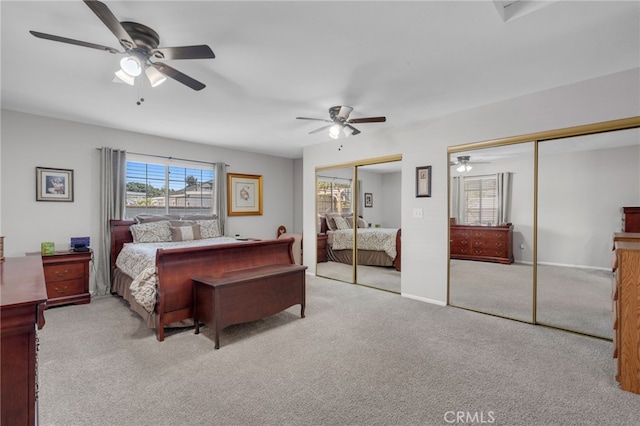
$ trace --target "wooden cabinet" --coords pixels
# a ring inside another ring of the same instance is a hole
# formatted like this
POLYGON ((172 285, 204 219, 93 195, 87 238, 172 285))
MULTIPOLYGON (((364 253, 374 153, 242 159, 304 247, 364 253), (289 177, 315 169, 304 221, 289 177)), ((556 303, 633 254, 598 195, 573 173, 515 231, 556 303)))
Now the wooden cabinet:
POLYGON ((60 251, 50 255, 42 255, 42 260, 48 296, 47 307, 72 303, 79 304, 83 304, 90 303, 89 283, 90 281, 90 270, 89 266, 92 259, 92 251, 84 252, 60 251))
POLYGON ((622 239, 615 242, 614 276, 612 294, 613 304, 614 350, 614 357, 617 361, 616 379, 623 390, 640 394, 640 243, 622 239))
POLYGON ((622 231, 627 232, 640 233, 640 207, 622 207, 622 231))
POLYGON ((505 264, 509 264, 513 262, 513 251, 512 247, 513 233, 513 227, 510 223, 505 225, 491 226, 450 225, 450 257, 454 259, 475 260, 497 262, 505 264))
POLYGON ((325 234, 317 234, 317 262, 319 263, 324 262, 328 262, 327 245, 327 239, 329 237, 325 234))
POLYGON ((1 323, 1 350, 0 389, 1 425, 32 425, 37 423, 37 345, 36 326, 41 329, 44 324, 42 309, 47 300, 47 296, 42 264, 36 256, 25 256, 16 258, 6 258, 4 262, 0 262, 0 284, 1 304, 0 309, 1 323))

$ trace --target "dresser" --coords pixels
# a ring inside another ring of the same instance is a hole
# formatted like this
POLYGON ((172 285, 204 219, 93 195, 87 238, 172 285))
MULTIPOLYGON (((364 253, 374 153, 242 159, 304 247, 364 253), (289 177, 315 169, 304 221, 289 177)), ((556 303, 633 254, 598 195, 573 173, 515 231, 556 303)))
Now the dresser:
POLYGON ((640 233, 640 207, 622 207, 622 231, 627 232, 640 233))
POLYGON ((487 261, 508 264, 513 263, 513 251, 512 247, 513 233, 513 226, 509 224, 493 226, 454 225, 453 223, 450 227, 450 258, 455 259, 487 261))
POLYGON ((39 258, 34 256, 11 257, 0 263, 0 292, 1 340, 0 395, 1 425, 30 425, 37 424, 37 340, 36 329, 44 327, 43 307, 47 300, 47 296, 42 264, 39 258))
POLYGON ((640 242, 633 235, 629 236, 622 234, 614 238, 614 246, 615 254, 613 267, 612 294, 613 306, 614 350, 613 356, 617 359, 616 378, 622 390, 640 394, 640 242))
POLYGON ((92 259, 92 252, 57 251, 53 254, 47 255, 41 255, 48 296, 47 307, 73 303, 78 304, 83 304, 90 303, 89 283, 90 281, 90 263, 92 259))

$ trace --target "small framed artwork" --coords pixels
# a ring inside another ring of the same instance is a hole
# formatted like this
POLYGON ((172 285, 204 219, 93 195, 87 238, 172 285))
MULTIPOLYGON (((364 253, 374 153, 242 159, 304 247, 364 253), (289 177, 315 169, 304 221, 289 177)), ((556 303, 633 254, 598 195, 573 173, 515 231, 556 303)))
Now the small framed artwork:
POLYGON ((431 174, 432 166, 423 166, 416 168, 416 197, 431 197, 431 174))
POLYGON ((262 176, 258 175, 239 174, 227 173, 228 216, 257 215, 263 215, 262 185, 262 176))
POLYGON ((373 207, 373 197, 372 193, 365 193, 364 196, 364 207, 369 208, 373 207))
POLYGON ((67 169, 61 169, 41 167, 36 167, 36 201, 52 201, 73 202, 73 187, 74 183, 73 178, 73 170, 67 169))

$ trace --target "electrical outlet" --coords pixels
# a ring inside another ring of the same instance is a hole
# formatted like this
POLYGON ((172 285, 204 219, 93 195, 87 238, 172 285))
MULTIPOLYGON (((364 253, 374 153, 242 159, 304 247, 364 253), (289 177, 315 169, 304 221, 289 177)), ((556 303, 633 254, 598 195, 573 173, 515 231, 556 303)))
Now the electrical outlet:
POLYGON ((413 217, 416 218, 423 218, 423 209, 421 208, 414 208, 413 211, 413 217))
POLYGON ((520 247, 521 250, 524 250, 525 248, 524 244, 521 244, 520 247))

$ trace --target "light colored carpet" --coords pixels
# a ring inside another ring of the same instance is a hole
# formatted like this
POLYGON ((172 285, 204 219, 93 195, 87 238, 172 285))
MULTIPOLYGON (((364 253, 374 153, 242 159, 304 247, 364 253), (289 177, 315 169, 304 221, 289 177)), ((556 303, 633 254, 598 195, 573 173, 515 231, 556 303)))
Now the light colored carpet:
MULTIPOLYGON (((396 271, 394 267, 385 267, 358 265, 357 272, 357 283, 368 286, 400 294, 401 290, 401 272, 396 271)), ((317 275, 345 282, 352 282, 352 265, 330 261, 317 264, 317 275)))
MULTIPOLYGON (((611 290, 611 272, 601 270, 544 265, 539 265, 537 273, 537 322, 609 339, 613 337, 611 290)), ((519 264, 504 265, 488 262, 481 262, 451 259, 451 278, 450 303, 458 306, 531 322, 533 301, 533 269, 531 265, 519 264)))
POLYGON ((45 311, 46 325, 39 333, 39 404, 41 426, 132 425, 447 425, 457 411, 494 419, 494 425, 636 425, 640 396, 619 390, 615 381, 610 342, 454 308, 432 305, 361 286, 308 276, 306 318, 300 320, 298 306, 261 321, 230 327, 222 334, 220 350, 214 350, 210 330, 194 336, 193 329, 172 330, 161 344, 120 299, 103 295, 86 305, 56 307, 45 311))

